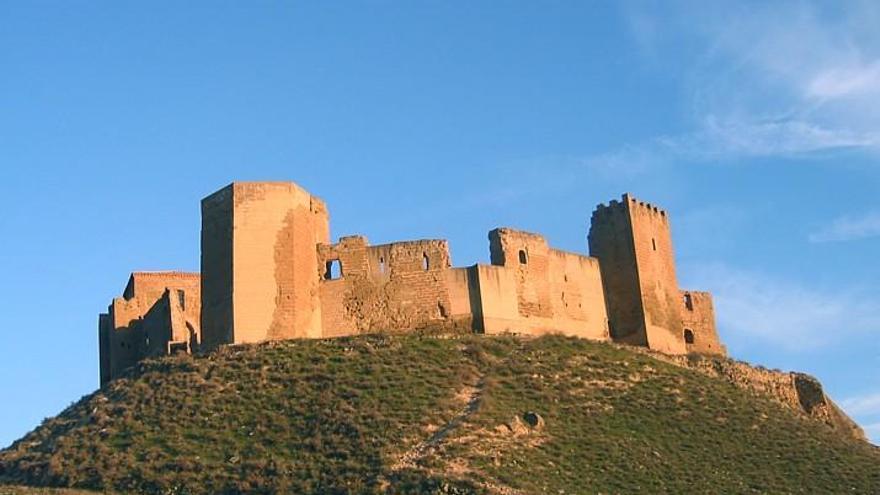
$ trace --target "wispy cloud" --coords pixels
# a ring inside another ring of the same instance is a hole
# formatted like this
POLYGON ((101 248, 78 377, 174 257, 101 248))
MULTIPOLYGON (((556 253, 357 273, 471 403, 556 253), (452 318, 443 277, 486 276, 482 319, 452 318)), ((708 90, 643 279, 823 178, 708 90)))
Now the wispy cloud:
POLYGON ((880 415, 880 393, 873 393, 867 395, 849 398, 841 401, 841 406, 852 415, 880 415))
POLYGON ((807 93, 809 97, 825 100, 862 95, 870 95, 880 92, 880 59, 867 64, 857 63, 851 66, 841 66, 829 68, 817 74, 807 85, 807 93))
POLYGON ((835 219, 832 223, 813 233, 808 237, 811 243, 841 242, 857 240, 880 236, 880 212, 874 211, 861 216, 845 216, 835 219))
POLYGON ((692 274, 687 284, 713 291, 719 326, 733 344, 752 345, 757 341, 790 351, 807 351, 840 342, 843 336, 868 333, 880 329, 880 300, 864 295, 857 289, 827 291, 805 287, 798 284, 720 264, 688 266, 686 271, 692 274))
POLYGON ((880 392, 871 392, 864 395, 852 397, 842 400, 839 404, 847 414, 863 425, 863 429, 869 439, 876 444, 880 445, 880 392))
POLYGON ((689 112, 694 122, 693 131, 674 136, 660 137, 648 147, 658 147, 680 158, 711 159, 805 154, 846 149, 859 149, 874 152, 880 151, 880 35, 875 27, 880 18, 880 9, 875 2, 858 2, 821 9, 809 2, 758 4, 683 2, 662 2, 655 11, 641 3, 626 10, 633 38, 649 60, 655 60, 660 50, 667 51, 665 61, 682 59, 683 91, 690 96, 689 112), (682 46, 703 47, 684 52, 682 46))

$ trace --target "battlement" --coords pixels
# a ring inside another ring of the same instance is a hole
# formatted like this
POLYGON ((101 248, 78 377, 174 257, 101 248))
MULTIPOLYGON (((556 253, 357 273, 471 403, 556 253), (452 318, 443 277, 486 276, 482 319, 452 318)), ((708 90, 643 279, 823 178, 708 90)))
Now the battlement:
POLYGON ((612 200, 607 204, 602 203, 598 204, 592 214, 593 221, 604 221, 608 218, 616 215, 639 214, 645 214, 655 216, 664 222, 668 222, 668 212, 664 209, 650 203, 639 200, 629 193, 626 193, 621 196, 621 200, 612 200))
POLYGON ((346 235, 330 243, 329 214, 325 202, 292 182, 234 182, 202 199, 201 274, 171 271, 132 273, 124 292, 98 320, 102 384, 146 356, 177 352, 203 352, 224 345, 284 339, 332 337, 379 331, 405 332, 420 329, 452 332, 544 334, 553 333, 638 345, 672 353, 725 351, 717 338, 711 294, 678 290, 667 211, 627 194, 593 210, 589 236, 589 254, 554 249, 543 235, 501 226, 488 232, 490 265, 452 267, 449 244, 445 239, 417 239, 370 245, 366 235, 346 235))

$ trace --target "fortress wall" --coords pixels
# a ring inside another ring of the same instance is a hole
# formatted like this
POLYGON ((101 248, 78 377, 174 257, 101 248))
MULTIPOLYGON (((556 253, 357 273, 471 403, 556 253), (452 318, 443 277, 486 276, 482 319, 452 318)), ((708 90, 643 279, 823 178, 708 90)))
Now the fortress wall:
POLYGON ((123 298, 115 298, 110 306, 109 315, 111 328, 109 342, 109 362, 111 379, 116 377, 125 369, 133 365, 141 358, 143 350, 141 346, 143 341, 143 334, 140 318, 146 313, 149 308, 142 305, 142 301, 138 299, 127 300, 123 298))
POLYGON ((612 337, 619 342, 643 346, 669 353, 686 353, 680 311, 681 305, 675 270, 674 254, 668 215, 666 211, 625 194, 620 202, 613 201, 607 206, 599 205, 593 214, 589 238, 590 254, 600 259, 610 319, 612 337))
MULTIPOLYGON (((545 238, 539 235, 501 227, 489 233, 491 263, 507 270, 514 281, 516 300, 516 311, 513 315, 494 316, 495 325, 502 322, 516 332, 538 334, 552 332, 603 340, 608 338, 607 315, 598 260, 590 257, 549 248, 545 238)), ((490 291, 499 286, 500 290, 508 290, 504 276, 494 275, 497 280, 486 280, 490 291)), ((484 279, 480 276, 480 296, 492 300, 497 297, 504 301, 502 294, 485 294, 483 284, 484 279)))
POLYGON ((451 268, 444 271, 445 283, 447 289, 449 300, 449 313, 451 317, 461 319, 461 318, 470 319, 473 313, 471 291, 477 289, 471 285, 469 274, 469 268, 451 268))
MULTIPOLYGON (((168 302, 173 299, 176 304, 183 303, 179 310, 183 319, 197 322, 200 316, 199 274, 179 272, 135 272, 130 277, 122 297, 114 299, 107 313, 99 316, 99 347, 101 367, 101 384, 105 383, 144 357, 163 355, 167 352, 167 344, 173 336, 171 332, 173 327, 171 306, 168 302)), ((192 338, 199 339, 197 324, 192 326, 194 331, 185 333, 187 343, 192 338)))
POLYGON ((645 313, 647 339, 649 348, 669 353, 685 353, 686 349, 682 334, 680 314, 681 298, 678 287, 674 261, 674 253, 668 216, 665 211, 647 203, 641 202, 627 195, 632 225, 636 259, 638 267, 643 309, 645 313))
POLYGON ((301 337, 320 337, 320 311, 317 281, 314 271, 319 226, 323 227, 325 220, 314 218, 318 212, 313 212, 311 195, 292 183, 235 183, 233 194, 233 338, 235 343, 253 342, 301 337))
POLYGON ((203 330, 205 348, 210 349, 225 343, 240 343, 303 337, 319 337, 321 333, 320 298, 317 279, 315 275, 316 245, 328 237, 329 221, 324 203, 293 183, 287 182, 234 183, 202 201, 203 330))
POLYGON ((187 302, 191 305, 201 305, 199 296, 201 281, 200 273, 165 271, 158 271, 156 272, 135 272, 131 274, 129 281, 123 293, 124 299, 142 299, 146 301, 155 301, 162 297, 167 288, 172 287, 198 296, 187 302))
POLYGON ((681 291, 683 305, 681 312, 681 316, 684 332, 691 329, 693 337, 693 343, 687 343, 687 338, 685 339, 688 352, 726 355, 726 349, 721 343, 718 336, 715 321, 714 307, 711 294, 707 292, 687 291, 681 291))
POLYGON ((633 234, 627 205, 616 200, 607 205, 599 205, 592 215, 588 241, 590 255, 599 259, 609 318, 609 330, 614 341, 635 345, 648 346, 647 340, 638 270, 636 263, 633 234))
POLYGON ((523 323, 519 313, 519 305, 516 291, 517 283, 517 275, 516 271, 502 266, 478 264, 468 268, 469 279, 472 287, 476 288, 476 296, 478 293, 478 304, 474 306, 473 315, 477 329, 486 334, 497 334, 509 332, 523 332, 523 323))
POLYGON ((525 317, 551 318, 553 314, 551 301, 549 277, 550 250, 545 239, 541 235, 505 228, 500 228, 489 232, 490 250, 490 258, 493 265, 502 266, 515 271, 516 276, 516 290, 519 315, 525 317))
POLYGON ((109 313, 101 313, 99 316, 99 330, 98 334, 99 350, 99 383, 102 384, 109 382, 111 378, 110 354, 111 350, 110 343, 112 327, 109 313))
POLYGON ((549 277, 553 315, 552 322, 547 323, 548 328, 555 328, 565 334, 598 340, 606 340, 610 338, 608 330, 606 306, 602 285, 600 267, 597 259, 563 251, 551 249, 549 257, 550 263, 549 277))
MULTIPOLYGON (((462 322, 454 317, 448 284, 450 279, 459 280, 447 273, 450 269, 448 246, 444 240, 425 240, 401 242, 369 247, 365 238, 359 236, 343 237, 336 245, 322 245, 318 247, 318 270, 322 275, 320 286, 323 336, 332 336, 375 331, 407 330, 428 327, 451 327, 462 322), (338 279, 331 279, 328 267, 335 262, 339 262, 341 275, 338 279)), ((463 289, 459 282, 455 289, 460 303, 463 289)))
POLYGON ((222 344, 233 342, 233 190, 233 185, 229 185, 203 199, 201 203, 201 287, 202 309, 201 317, 202 345, 205 350, 211 350, 222 344))

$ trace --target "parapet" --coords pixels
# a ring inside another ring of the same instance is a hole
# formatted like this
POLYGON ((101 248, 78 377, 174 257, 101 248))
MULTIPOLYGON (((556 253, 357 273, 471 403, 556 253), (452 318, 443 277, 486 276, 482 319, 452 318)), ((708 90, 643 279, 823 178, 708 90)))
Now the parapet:
POLYGON ((636 214, 641 213, 656 216, 665 222, 668 222, 668 214, 666 210, 647 202, 639 200, 629 193, 626 193, 621 196, 621 201, 613 200, 607 204, 598 204, 592 215, 593 221, 601 221, 607 217, 630 212, 636 214))
POLYGON ((196 273, 176 271, 156 271, 148 272, 142 271, 132 273, 126 286, 123 293, 123 299, 129 300, 140 296, 142 292, 147 292, 152 293, 164 291, 167 287, 193 287, 198 288, 200 281, 200 274, 196 273))

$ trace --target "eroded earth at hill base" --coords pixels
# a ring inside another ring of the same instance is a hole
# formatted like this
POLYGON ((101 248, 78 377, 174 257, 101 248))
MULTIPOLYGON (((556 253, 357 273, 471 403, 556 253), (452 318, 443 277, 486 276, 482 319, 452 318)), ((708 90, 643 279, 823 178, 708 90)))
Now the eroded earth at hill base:
POLYGON ((120 378, 53 417, 0 454, 0 480, 9 485, 53 486, 141 493, 666 493, 880 493, 880 450, 859 438, 860 432, 806 376, 757 369, 719 357, 654 355, 631 347, 567 337, 373 335, 224 347, 204 357, 181 355, 146 360, 120 378))

